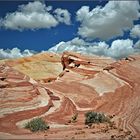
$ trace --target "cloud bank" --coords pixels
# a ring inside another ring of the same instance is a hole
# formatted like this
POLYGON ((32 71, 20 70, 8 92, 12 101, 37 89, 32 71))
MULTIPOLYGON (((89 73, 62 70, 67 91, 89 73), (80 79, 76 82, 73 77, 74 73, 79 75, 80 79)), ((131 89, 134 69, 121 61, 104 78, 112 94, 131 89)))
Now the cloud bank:
POLYGON ((140 6, 138 1, 110 1, 103 7, 99 6, 95 8, 90 11, 90 7, 88 6, 83 6, 78 10, 76 14, 77 16, 77 21, 81 22, 80 23, 80 27, 78 29, 78 34, 82 37, 88 39, 92 39, 99 38, 103 40, 109 39, 118 36, 123 36, 124 29, 125 30, 127 30, 132 28, 133 26, 133 21, 138 19, 140 16, 139 9, 140 11, 140 6))
POLYGON ((132 28, 130 33, 131 37, 135 38, 139 37, 137 38, 140 38, 140 24, 135 25, 133 28, 132 28))
POLYGON ((119 59, 127 56, 134 53, 139 53, 140 51, 137 46, 139 46, 140 42, 137 42, 135 47, 132 46, 134 45, 132 40, 128 39, 122 40, 124 39, 118 39, 112 42, 111 46, 110 46, 104 42, 99 42, 91 43, 87 42, 82 39, 77 38, 73 38, 75 39, 65 42, 63 41, 59 43, 53 47, 48 50, 48 51, 52 52, 61 53, 65 51, 73 51, 78 52, 84 54, 95 55, 111 57, 117 59, 119 59))
POLYGON ((13 48, 12 50, 8 49, 4 50, 5 49, 0 49, 0 59, 4 59, 15 58, 23 57, 30 56, 34 54, 35 54, 35 52, 27 49, 22 52, 21 51, 21 50, 17 48, 13 48))
POLYGON ((139 40, 135 43, 134 48, 139 50, 140 52, 140 40, 139 40))
MULTIPOLYGON (((78 35, 84 39, 81 39, 78 37, 66 42, 62 41, 53 47, 48 50, 54 52, 60 53, 66 51, 73 51, 85 54, 92 54, 111 57, 118 59, 129 55, 135 53, 140 53, 140 40, 139 40, 134 44, 131 39, 115 39, 109 46, 105 41, 95 42, 89 42, 89 40, 93 40, 97 38, 101 40, 108 40, 115 37, 123 36, 125 30, 130 30, 130 35, 133 39, 135 38, 140 39, 140 25, 134 25, 134 20, 138 20, 140 17, 140 5, 138 1, 109 1, 104 7, 98 6, 90 10, 90 6, 82 6, 76 13, 76 20, 81 23, 78 29, 78 35)), ((3 27, 7 29, 19 30, 21 31, 25 29, 29 29, 34 30, 42 28, 51 28, 56 26, 61 23, 68 25, 71 25, 71 14, 65 9, 58 8, 53 10, 53 6, 46 6, 45 4, 38 1, 34 1, 27 4, 19 5, 18 10, 12 13, 8 13, 3 19, 0 19, 0 27, 3 27)), ((12 50, 7 49, 7 50, 0 49, 0 58, 15 58, 27 56, 34 54, 31 50, 26 50, 22 52, 17 48, 13 48, 12 50)))
POLYGON ((12 13, 7 13, 5 17, 4 18, 0 20, 1 21, 0 25, 5 28, 8 29, 19 30, 21 31, 25 29, 29 29, 33 30, 43 28, 49 28, 57 26, 60 23, 64 23, 68 25, 70 25, 71 21, 70 20, 70 13, 65 9, 60 9, 62 8, 57 9, 54 11, 52 11, 52 7, 50 6, 46 7, 46 5, 38 1, 33 1, 35 2, 29 2, 28 4, 20 5, 18 8, 18 10, 12 13))
POLYGON ((134 25, 134 20, 138 20, 140 17, 140 6, 138 1, 110 1, 103 7, 99 6, 95 7, 91 11, 89 6, 82 6, 76 13, 76 20, 80 22, 80 26, 78 29, 78 35, 79 35, 84 39, 81 39, 78 37, 66 42, 62 41, 53 47, 49 49, 49 51, 59 53, 61 53, 65 51, 73 51, 78 52, 84 54, 97 55, 111 57, 117 59, 119 59, 135 53, 140 53, 140 40, 139 40, 134 44, 133 40, 129 39, 117 39, 112 42, 110 46, 104 41, 96 42, 92 43, 88 41, 91 40, 98 38, 101 40, 108 40, 115 37, 122 36, 123 36, 125 30, 130 30, 130 36, 133 38, 139 38, 140 36, 140 25, 134 25))

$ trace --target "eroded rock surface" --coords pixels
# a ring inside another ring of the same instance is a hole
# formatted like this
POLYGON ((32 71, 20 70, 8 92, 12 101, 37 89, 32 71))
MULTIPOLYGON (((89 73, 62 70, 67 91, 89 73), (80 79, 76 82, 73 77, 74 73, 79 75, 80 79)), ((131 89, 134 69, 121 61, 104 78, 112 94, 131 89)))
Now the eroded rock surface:
MULTIPOLYGON (((64 52, 62 55, 60 64, 62 64, 63 68, 60 73, 53 78, 51 76, 47 78, 43 78, 35 80, 24 74, 18 69, 20 71, 15 70, 16 64, 6 61, 6 64, 0 66, 0 127, 1 137, 6 138, 12 136, 15 138, 22 134, 26 138, 44 138, 60 138, 69 139, 73 138, 77 139, 92 138, 96 139, 125 138, 133 137, 140 138, 140 92, 140 56, 138 55, 132 56, 116 61, 109 58, 93 56, 83 56, 79 54, 71 52, 64 52), (109 126, 105 124, 97 125, 90 129, 86 128, 84 124, 84 113, 91 110, 99 112, 103 112, 108 115, 114 116, 113 119, 115 126, 109 126), (33 134, 23 128, 23 124, 34 117, 38 117, 38 116, 43 118, 47 122, 49 123, 51 129, 47 132, 43 132, 39 135, 33 134), (77 123, 69 123, 69 121, 75 113, 78 113, 77 123)), ((53 57, 51 57, 51 61, 53 61, 53 57)), ((15 63, 19 63, 17 59, 15 63)), ((45 58, 43 55, 43 61, 45 58)), ((28 73, 31 73, 30 69, 28 73)))
POLYGON ((27 75, 32 78, 36 80, 47 80, 56 78, 62 70, 61 60, 61 56, 57 54, 49 53, 45 52, 43 53, 37 54, 30 57, 19 58, 17 59, 6 60, 6 62, 5 62, 8 66, 12 66, 14 69, 18 70, 26 75, 27 75))
POLYGON ((41 85, 31 78, 16 70, 6 65, 0 65, 0 73, 1 77, 5 77, 0 79, 0 130, 1 132, 5 132, 16 133, 17 128, 16 123, 20 121, 25 119, 29 119, 43 114, 47 112, 51 109, 49 108, 54 108, 56 107, 53 101, 57 100, 59 103, 61 97, 58 96, 46 88, 41 86, 41 85), (51 95, 48 93, 52 93, 51 95))

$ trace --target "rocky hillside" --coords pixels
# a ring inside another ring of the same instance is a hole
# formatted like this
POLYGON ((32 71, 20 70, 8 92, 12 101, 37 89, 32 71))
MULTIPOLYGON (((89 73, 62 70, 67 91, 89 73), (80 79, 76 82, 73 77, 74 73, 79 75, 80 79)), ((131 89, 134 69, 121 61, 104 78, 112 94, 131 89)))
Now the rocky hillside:
POLYGON ((39 53, 41 54, 37 54, 30 57, 25 57, 17 59, 13 59, 7 60, 5 62, 7 65, 12 67, 17 70, 18 70, 23 73, 31 77, 36 80, 46 79, 51 78, 49 79, 53 78, 52 79, 56 78, 58 74, 62 71, 62 66, 60 62, 61 62, 61 56, 56 54, 50 53, 39 53))
POLYGON ((54 54, 40 54, 27 58, 23 58, 16 60, 6 60, 5 63, 0 65, 0 138, 11 138, 18 139, 22 137, 27 139, 32 138, 38 138, 42 139, 46 138, 81 139, 91 138, 92 139, 99 139, 121 138, 125 139, 134 138, 140 139, 140 90, 140 55, 132 56, 116 61, 109 58, 93 56, 85 56, 71 52, 64 52, 61 57, 54 54), (109 116, 112 116, 113 127, 107 124, 99 124, 90 129, 85 126, 84 121, 84 114, 91 110, 98 112, 103 112, 109 116), (46 132, 41 132, 38 134, 34 134, 29 131, 24 129, 24 124, 34 117, 42 117, 50 125, 50 129, 46 132), (74 114, 78 114, 77 122, 73 123, 68 122, 74 114))

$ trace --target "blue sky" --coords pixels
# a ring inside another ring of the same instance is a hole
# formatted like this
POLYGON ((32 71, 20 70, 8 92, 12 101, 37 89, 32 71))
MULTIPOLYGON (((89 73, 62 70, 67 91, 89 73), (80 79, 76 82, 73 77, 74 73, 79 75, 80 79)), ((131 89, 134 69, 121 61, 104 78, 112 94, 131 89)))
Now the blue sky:
MULTIPOLYGON (((27 30, 21 32, 19 31, 7 29, 8 30, 2 29, 0 31, 0 48, 4 48, 4 49, 8 48, 12 49, 13 47, 17 47, 21 49, 21 50, 28 49, 39 51, 44 50, 46 50, 51 47, 55 45, 61 41, 67 41, 75 37, 77 33, 77 28, 78 30, 79 23, 75 21, 76 12, 81 6, 86 5, 90 5, 91 8, 96 6, 98 4, 104 5, 105 2, 99 3, 101 2, 93 1, 84 1, 75 1, 77 2, 71 1, 67 2, 63 1, 55 2, 57 1, 45 1, 46 6, 53 6, 54 9, 59 8, 67 9, 71 14, 72 25, 66 26, 68 25, 63 24, 59 25, 56 27, 49 29, 40 29, 35 31, 27 30)), ((19 1, 21 2, 15 1, 10 1, 12 2, 6 1, 0 1, 0 17, 4 18, 7 13, 16 11, 18 6, 19 5, 29 3, 26 1, 19 1)))
MULTIPOLYGON (((131 9, 126 11, 125 11, 120 7, 124 4, 117 3, 119 4, 113 4, 106 1, 46 1, 42 3, 40 1, 36 6, 40 7, 39 12, 32 9, 35 5, 34 2, 30 2, 30 7, 29 5, 29 1, 0 1, 0 17, 1 21, 0 34, 0 49, 6 50, 7 49, 19 48, 22 52, 26 49, 30 50, 34 50, 39 52, 43 50, 47 50, 52 47, 56 48, 51 50, 57 52, 56 47, 57 43, 59 46, 59 48, 62 48, 59 44, 63 44, 63 50, 69 50, 72 46, 74 51, 83 49, 83 47, 90 45, 94 46, 95 44, 101 46, 97 43, 102 42, 106 43, 105 47, 110 47, 113 45, 113 41, 120 40, 125 40, 129 39, 130 41, 126 41, 129 45, 131 44, 133 48, 137 42, 137 49, 139 46, 139 34, 140 26, 139 28, 140 22, 140 14, 138 18, 139 6, 138 0, 133 3, 138 2, 135 4, 128 4, 126 8, 131 9), (34 12, 38 14, 40 14, 40 10, 44 16, 44 22, 42 19, 42 23, 38 23, 38 20, 34 21, 25 21, 24 25, 24 18, 20 17, 16 15, 17 13, 29 15, 34 12), (84 41, 84 43, 80 48, 76 48, 71 45, 76 44, 77 40, 80 42, 84 41), (46 19, 49 12, 56 21, 52 21, 51 23, 46 19), (46 16, 43 10, 43 13, 41 9, 44 5, 46 9, 49 6, 51 6, 51 10, 45 11, 47 14, 46 16), (59 15, 63 10, 67 10, 64 12, 67 13, 64 17, 59 15), (117 17, 113 19, 113 15, 109 15, 108 9, 112 11, 112 13, 117 17), (118 15, 122 13, 118 13, 116 8, 118 5, 118 12, 119 10, 125 15, 118 15), (107 22, 106 18, 111 19, 112 24, 107 22), (68 49, 64 49, 66 44, 70 47, 68 49), (133 33, 131 33, 136 24, 138 27, 134 29, 133 33), (98 18, 98 13, 100 14, 99 16, 105 16, 102 18, 98 18), (129 17, 129 13, 133 13, 134 14, 129 17), (98 21, 100 26, 94 23, 98 21), (22 4, 22 7, 19 11, 19 8, 22 4), (27 9, 28 5, 31 9, 27 9), (112 22, 112 20, 116 20, 116 22, 112 22), (26 10, 30 10, 29 14, 28 12, 26 10), (129 24, 126 23, 127 19, 129 24), (94 16, 88 16, 92 14, 94 16), (104 10, 104 6, 105 7, 105 13, 104 10), (23 26, 26 24, 28 26, 23 26), (133 44, 130 42, 132 40, 133 44), (58 11, 55 9, 59 9, 58 11), (12 14, 16 14, 13 16, 12 14), (70 18, 68 21, 68 17, 70 18)), ((94 48, 90 52, 94 49, 93 54, 100 54, 100 50, 95 51, 94 48)), ((128 54, 133 51, 131 47, 128 54)), ((124 2, 129 3, 129 0, 124 2)), ((105 55, 102 51, 101 54, 105 55)), ((120 43, 120 41, 117 42, 120 43)))

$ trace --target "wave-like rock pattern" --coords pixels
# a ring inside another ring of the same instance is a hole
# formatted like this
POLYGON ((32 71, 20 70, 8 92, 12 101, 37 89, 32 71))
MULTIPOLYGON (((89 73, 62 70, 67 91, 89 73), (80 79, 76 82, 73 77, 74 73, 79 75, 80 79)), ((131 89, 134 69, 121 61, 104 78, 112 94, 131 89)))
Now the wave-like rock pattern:
POLYGON ((140 104, 138 100, 140 100, 140 80, 139 82, 140 76, 140 56, 133 56, 114 62, 108 58, 109 59, 95 58, 90 58, 73 53, 65 52, 62 56, 62 63, 64 71, 61 76, 59 76, 55 83, 45 85, 50 89, 55 91, 59 91, 65 96, 72 100, 75 105, 78 111, 93 110, 104 112, 110 114, 114 114, 116 122, 118 122, 118 127, 127 130, 132 131, 135 136, 140 137, 140 122, 139 124, 140 117, 138 117, 140 114, 140 104))
MULTIPOLYGON (((60 136, 66 134, 72 135, 71 131, 75 131, 77 127, 80 130, 79 126, 83 127, 84 123, 84 113, 90 110, 98 111, 103 112, 106 114, 115 116, 113 119, 116 124, 118 129, 122 129, 125 131, 131 131, 136 138, 140 138, 140 95, 140 56, 131 56, 127 58, 117 61, 108 58, 93 56, 83 56, 79 54, 71 52, 64 52, 61 58, 61 62, 63 69, 61 73, 55 78, 40 78, 40 82, 33 79, 26 75, 21 72, 14 69, 15 65, 10 62, 10 65, 6 63, 5 65, 0 65, 0 132, 12 134, 22 134, 26 135, 30 133, 23 128, 23 124, 30 119, 40 116, 41 117, 52 126, 52 131, 59 133, 58 134, 54 134, 48 132, 48 138, 55 138, 62 137, 60 136), (75 113, 79 113, 77 122, 74 124, 68 124, 68 122, 75 113), (61 130, 65 131, 63 134, 59 131, 61 130), (69 129, 64 129, 67 127, 69 129)), ((111 134, 119 135, 118 134, 117 130, 110 130, 109 134, 103 133, 103 135, 99 135, 98 138, 110 138, 111 134)), ((85 135, 89 138, 97 138, 97 134, 93 135, 89 134, 89 130, 83 128, 85 131, 85 135)), ((51 60, 53 63, 53 59, 51 56, 51 60)), ((43 61, 45 58, 43 54, 43 61)), ((15 62, 19 64, 18 60, 15 62)), ((48 60, 48 54, 47 57, 48 60)))
POLYGON ((55 100, 60 101, 60 100, 59 96, 53 95, 55 94, 40 85, 34 80, 20 72, 6 65, 0 65, 0 131, 3 132, 17 132, 15 131, 17 128, 16 123, 19 121, 32 118, 43 114, 47 112, 52 107, 54 107, 53 100, 55 100))

